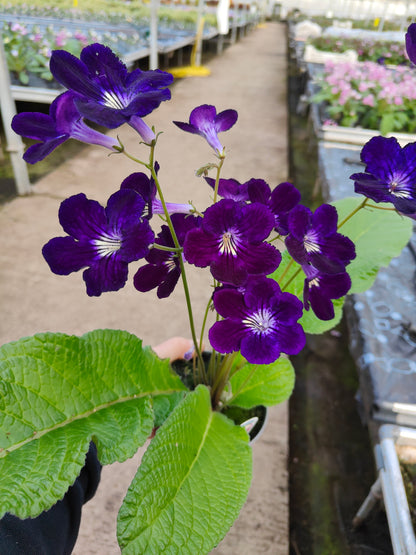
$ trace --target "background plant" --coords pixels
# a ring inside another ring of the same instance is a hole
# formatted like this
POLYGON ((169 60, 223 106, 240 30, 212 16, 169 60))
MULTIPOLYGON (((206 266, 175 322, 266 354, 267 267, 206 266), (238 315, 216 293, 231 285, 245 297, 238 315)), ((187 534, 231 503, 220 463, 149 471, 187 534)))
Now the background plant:
POLYGON ((352 50, 357 51, 359 62, 369 61, 391 65, 410 65, 410 63, 404 47, 401 43, 390 41, 379 41, 350 37, 321 36, 308 40, 308 43, 313 45, 316 48, 323 51, 342 53, 348 50, 352 50))
POLYGON ((324 111, 333 121, 342 126, 367 128, 377 130, 383 135, 395 131, 413 133, 416 128, 416 72, 405 67, 399 66, 394 70, 372 62, 363 63, 326 63, 323 74, 317 77, 315 82, 319 90, 311 97, 311 102, 318 103, 324 103, 324 111))

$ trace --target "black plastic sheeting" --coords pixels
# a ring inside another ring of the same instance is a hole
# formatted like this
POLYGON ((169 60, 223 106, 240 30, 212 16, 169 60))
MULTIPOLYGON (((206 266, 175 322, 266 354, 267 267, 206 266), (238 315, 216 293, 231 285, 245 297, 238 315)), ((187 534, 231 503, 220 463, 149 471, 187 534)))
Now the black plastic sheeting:
MULTIPOLYGON (((397 258, 393 259, 388 267, 381 269, 372 288, 362 294, 351 295, 347 301, 345 309, 350 332, 350 349, 359 373, 360 388, 359 395, 366 421, 392 422, 409 426, 416 426, 416 234, 414 233, 408 245, 397 258)), ((324 198, 329 201, 354 195, 353 181, 348 178, 352 173, 363 171, 359 156, 360 148, 351 147, 330 143, 318 142, 318 153, 321 185, 324 198)))

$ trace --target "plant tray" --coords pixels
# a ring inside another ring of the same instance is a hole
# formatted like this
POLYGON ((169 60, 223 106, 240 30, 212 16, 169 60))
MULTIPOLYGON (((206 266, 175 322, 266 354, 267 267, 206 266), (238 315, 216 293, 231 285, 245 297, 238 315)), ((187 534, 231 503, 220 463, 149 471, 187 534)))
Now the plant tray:
MULTIPOLYGON (((318 139, 325 141, 338 143, 351 144, 362 146, 373 137, 380 135, 380 131, 361 128, 347 127, 332 125, 326 125, 322 123, 322 117, 321 113, 323 108, 317 104, 311 103, 310 108, 310 113, 315 133, 318 139)), ((395 136, 402 147, 409 143, 416 142, 416 134, 394 132, 387 134, 387 137, 395 136)))

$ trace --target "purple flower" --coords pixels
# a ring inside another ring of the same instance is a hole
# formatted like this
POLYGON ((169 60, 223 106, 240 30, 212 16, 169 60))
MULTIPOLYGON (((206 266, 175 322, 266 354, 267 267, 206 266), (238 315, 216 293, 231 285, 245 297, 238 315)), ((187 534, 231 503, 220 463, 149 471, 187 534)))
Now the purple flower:
POLYGON ((209 105, 202 105, 192 110, 188 123, 175 121, 173 123, 183 130, 195 134, 197 134, 205 138, 210 146, 221 155, 224 149, 218 138, 218 133, 229 130, 236 122, 238 117, 238 113, 232 109, 225 110, 217 114, 215 106, 209 105))
POLYGON ((416 210, 416 143, 410 143, 402 148, 395 137, 389 138, 378 136, 369 140, 364 146, 361 152, 361 159, 366 164, 365 173, 354 173, 350 178, 355 181, 355 192, 362 194, 377 202, 391 202, 398 211, 406 215, 414 214, 416 210))
POLYGON ((118 146, 118 141, 97 131, 86 125, 74 103, 74 94, 69 91, 57 97, 52 103, 50 107, 49 115, 38 112, 23 112, 14 116, 12 123, 13 130, 18 134, 41 142, 31 146, 27 149, 23 157, 26 162, 33 164, 43 159, 62 143, 71 138, 87 143, 100 145, 110 149, 118 146))
POLYGON ((406 50, 409 58, 412 63, 416 65, 416 23, 411 23, 408 28, 405 36, 406 50))
POLYGON ((323 203, 313 214, 309 208, 299 205, 292 210, 289 216, 289 235, 285 238, 285 243, 290 254, 294 260, 303 266, 310 264, 322 273, 337 274, 345 271, 345 266, 351 262, 356 256, 354 243, 348 238, 337 232, 337 222, 338 216, 335 207, 323 203))
MULTIPOLYGON (((145 174, 141 172, 135 172, 124 179, 120 187, 122 189, 130 189, 134 190, 141 195, 145 202, 147 213, 145 217, 150 220, 153 214, 163 214, 164 212, 163 206, 160 200, 156 198, 157 190, 156 185, 152 176, 150 178, 145 174)), ((166 207, 169 213, 169 214, 180 213, 190 214, 193 210, 193 208, 191 204, 166 203, 166 207)), ((156 175, 159 169, 159 165, 156 161, 155 166, 156 175)))
POLYGON ((81 52, 80 59, 63 50, 53 50, 50 62, 50 70, 53 75, 61 84, 75 92, 77 96, 76 105, 83 116, 96 123, 111 129, 128 123, 140 134, 144 141, 150 143, 155 137, 154 133, 141 118, 147 115, 160 105, 162 101, 169 100, 171 96, 170 90, 165 88, 173 82, 173 75, 159 70, 143 71, 139 69, 129 72, 123 62, 108 47, 95 43, 84 48, 81 52))
POLYGON ((299 204, 301 197, 299 190, 293 184, 286 182, 281 183, 272 191, 267 183, 262 180, 251 180, 248 184, 248 189, 249 197, 252 202, 260 202, 268 206, 275 216, 274 229, 281 235, 287 235, 289 231, 288 221, 289 215, 293 208, 299 204))
POLYGON ((43 248, 43 255, 53 272, 59 275, 66 275, 84 268, 83 276, 89 296, 98 296, 107 291, 117 291, 125 285, 128 273, 128 264, 146 256, 154 239, 154 235, 147 221, 141 219, 145 201, 133 190, 122 190, 115 193, 109 198, 106 209, 96 201, 87 199, 83 193, 71 197, 62 202, 59 212, 59 220, 68 236, 52 238, 43 248))
MULTIPOLYGON (((223 178, 219 180, 218 187, 218 195, 223 198, 230 199, 241 202, 249 201, 248 190, 248 182, 242 184, 235 179, 232 178, 228 179, 223 179, 223 178)), ((214 189, 216 180, 209 177, 205 177, 206 181, 211 188, 214 189)))
MULTIPOLYGON (((157 287, 157 296, 160 298, 166 298, 172 293, 177 283, 180 276, 180 266, 178 257, 183 255, 172 251, 170 252, 153 247, 146 257, 148 263, 140 268, 134 277, 134 285, 136 289, 142 292, 146 292, 157 287)), ((180 245, 183 245, 184 240, 188 231, 198 225, 200 219, 192 216, 186 216, 182 214, 172 214, 171 219, 180 245)), ((174 248, 175 246, 168 226, 164 224, 154 243, 168 247, 174 248)))
POLYGON ((199 267, 210 266, 211 273, 217 281, 239 285, 244 284, 249 274, 268 274, 274 271, 281 261, 281 253, 273 246, 263 241, 269 236, 273 226, 273 216, 267 208, 259 203, 244 205, 229 199, 222 199, 207 209, 202 220, 201 227, 190 231, 186 237, 184 245, 184 254, 187 261, 199 267))
POLYGON ((291 355, 298 354, 305 344, 305 337, 302 327, 297 321, 302 316, 302 304, 297 297, 289 293, 281 291, 279 285, 273 280, 266 277, 247 282, 244 294, 235 289, 221 289, 214 293, 213 300, 215 309, 224 319, 215 323, 209 331, 209 339, 213 348, 220 353, 228 353, 240 350, 242 355, 251 363, 258 364, 268 364, 277 360, 282 352, 291 355))
POLYGON ((305 309, 308 310, 311 306, 313 311, 320 320, 329 320, 333 319, 335 315, 332 300, 340 298, 347 294, 351 286, 351 279, 347 272, 343 272, 338 274, 323 274, 311 266, 304 266, 303 269, 305 273, 306 277, 304 284, 303 296, 305 309))

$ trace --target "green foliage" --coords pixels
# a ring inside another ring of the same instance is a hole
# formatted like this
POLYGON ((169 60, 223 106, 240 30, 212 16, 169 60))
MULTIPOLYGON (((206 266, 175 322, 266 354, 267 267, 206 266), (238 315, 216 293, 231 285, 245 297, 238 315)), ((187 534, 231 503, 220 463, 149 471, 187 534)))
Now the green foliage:
POLYGON ((118 526, 118 538, 124 554, 153 553, 192 555, 207 553, 222 539, 237 516, 246 499, 251 479, 251 450, 246 432, 223 415, 212 411, 209 390, 204 386, 198 386, 195 391, 188 394, 172 413, 152 441, 144 456, 140 467, 130 487, 119 513, 118 526))
MULTIPOLYGON (((366 207, 358 212, 340 228, 339 232, 347 236, 355 243, 357 256, 347 268, 352 281, 351 293, 360 293, 371 287, 377 275, 379 268, 387 266, 393 258, 398 256, 409 241, 412 231, 412 219, 401 217, 392 209, 392 205, 381 203, 377 205, 370 202, 376 208, 366 207)), ((333 203, 339 213, 339 222, 341 222, 363 202, 363 198, 355 197, 349 197, 333 203)))
POLYGON ((289 398, 293 390, 295 377, 294 370, 290 360, 282 356, 278 360, 271 364, 265 365, 259 365, 247 363, 248 362, 238 353, 233 362, 230 383, 232 396, 226 401, 226 405, 237 406, 248 409, 259 405, 272 406, 282 402, 289 398))
POLYGON ((91 440, 96 443, 100 461, 104 464, 125 460, 133 455, 150 434, 153 426, 153 416, 151 396, 171 394, 186 389, 171 370, 167 360, 162 361, 148 348, 143 348, 140 340, 126 332, 114 330, 97 330, 79 337, 48 333, 38 335, 1 346, 0 354, 0 515, 7 511, 22 517, 35 516, 61 498, 80 472, 91 440))

